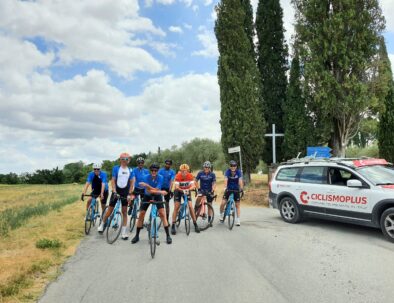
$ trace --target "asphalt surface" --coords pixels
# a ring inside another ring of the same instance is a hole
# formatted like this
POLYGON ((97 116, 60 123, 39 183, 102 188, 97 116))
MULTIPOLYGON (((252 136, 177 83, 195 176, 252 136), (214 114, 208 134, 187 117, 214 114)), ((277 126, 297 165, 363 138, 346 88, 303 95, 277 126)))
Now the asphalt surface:
POLYGON ((187 237, 182 227, 170 246, 164 243, 164 230, 161 235, 161 244, 157 249, 155 259, 151 259, 146 229, 141 232, 141 241, 134 245, 120 239, 112 245, 107 244, 104 238, 94 230, 81 244, 76 254, 64 266, 64 272, 55 282, 51 283, 39 302, 142 302, 276 302, 394 302, 394 244, 386 241, 379 230, 363 227, 332 222, 313 220, 294 225, 283 222, 277 210, 245 207, 242 211, 242 227, 236 227, 231 231, 224 225, 216 221, 213 227, 197 235, 193 230, 187 237))

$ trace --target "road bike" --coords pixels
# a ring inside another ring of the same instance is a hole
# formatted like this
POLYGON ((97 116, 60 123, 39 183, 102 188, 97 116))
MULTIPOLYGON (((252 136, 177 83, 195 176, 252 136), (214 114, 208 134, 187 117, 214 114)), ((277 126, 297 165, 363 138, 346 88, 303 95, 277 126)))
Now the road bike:
MULTIPOLYGON (((197 224, 198 225, 200 230, 203 231, 211 227, 214 220, 214 210, 211 204, 207 202, 207 195, 203 193, 200 203, 198 207, 195 207, 196 220, 197 224)), ((212 199, 216 201, 217 195, 213 196, 212 197, 212 193, 208 193, 212 198, 212 199)))
POLYGON ((230 194, 226 204, 224 213, 223 220, 221 220, 222 224, 225 220, 227 216, 228 220, 228 227, 231 231, 233 227, 237 213, 236 211, 237 211, 234 199, 234 193, 240 193, 241 195, 240 199, 241 198, 243 197, 243 192, 242 192, 235 190, 226 190, 231 193, 230 194))
POLYGON ((87 236, 90 232, 90 230, 92 225, 95 226, 97 218, 100 217, 97 198, 100 196, 98 195, 82 195, 82 201, 84 201, 83 197, 92 197, 90 205, 86 211, 85 222, 85 233, 87 236))
POLYGON ((156 201, 152 200, 147 202, 142 202, 145 203, 151 204, 151 209, 149 219, 147 226, 148 235, 150 247, 150 251, 152 259, 155 257, 156 247, 156 246, 160 245, 159 239, 158 238, 158 234, 161 222, 157 222, 160 220, 158 214, 158 209, 156 205, 164 203, 161 201, 156 201))
POLYGON ((186 234, 188 236, 190 233, 190 212, 188 204, 188 192, 187 190, 183 190, 183 204, 181 201, 181 205, 179 211, 177 215, 176 227, 179 228, 180 225, 182 220, 186 221, 185 222, 185 226, 186 234))
MULTIPOLYGON (((118 194, 117 193, 113 199, 117 199, 117 201, 115 206, 110 216, 108 217, 104 227, 106 230, 106 235, 107 243, 112 244, 117 240, 121 232, 121 230, 123 222, 123 215, 121 211, 122 205, 122 199, 126 199, 127 198, 123 198, 118 194)), ((107 212, 108 208, 106 208, 107 212)))
POLYGON ((136 195, 136 196, 133 202, 133 207, 132 212, 130 217, 129 226, 130 233, 132 232, 138 219, 140 208, 140 202, 141 200, 140 195, 136 195))

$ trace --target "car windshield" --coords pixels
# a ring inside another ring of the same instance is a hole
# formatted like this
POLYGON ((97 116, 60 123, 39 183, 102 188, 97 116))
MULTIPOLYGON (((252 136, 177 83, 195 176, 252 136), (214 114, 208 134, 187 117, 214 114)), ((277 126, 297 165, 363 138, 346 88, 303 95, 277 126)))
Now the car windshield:
POLYGON ((358 172, 370 181, 376 185, 389 185, 394 184, 394 171, 393 167, 387 166, 378 165, 374 166, 368 166, 362 167, 358 169, 358 172))

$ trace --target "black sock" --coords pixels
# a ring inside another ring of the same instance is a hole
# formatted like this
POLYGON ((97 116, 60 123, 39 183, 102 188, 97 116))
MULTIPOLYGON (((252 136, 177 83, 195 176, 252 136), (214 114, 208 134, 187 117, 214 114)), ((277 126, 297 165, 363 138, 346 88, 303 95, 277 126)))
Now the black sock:
POLYGON ((213 217, 209 216, 208 217, 208 221, 211 221, 211 218, 213 217))
POLYGON ((193 222, 194 226, 198 226, 197 225, 196 221, 193 222))
POLYGON ((141 227, 137 227, 136 234, 136 236, 139 236, 140 230, 143 228, 141 227))
POLYGON ((175 226, 176 223, 174 222, 173 221, 172 226, 175 226))
POLYGON ((169 224, 168 226, 164 227, 165 231, 167 236, 169 236, 169 224))

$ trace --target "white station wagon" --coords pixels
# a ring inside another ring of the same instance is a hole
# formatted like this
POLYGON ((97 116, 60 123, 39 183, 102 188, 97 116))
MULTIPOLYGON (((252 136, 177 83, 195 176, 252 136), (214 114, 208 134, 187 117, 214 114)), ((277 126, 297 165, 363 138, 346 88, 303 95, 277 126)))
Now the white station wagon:
POLYGON ((389 241, 394 242, 394 166, 383 159, 364 158, 356 159, 341 159, 337 158, 327 159, 315 159, 303 158, 289 161, 280 165, 273 176, 270 185, 269 201, 271 206, 278 209, 284 221, 291 223, 296 223, 307 217, 313 217, 351 223, 380 228, 385 236, 389 241))

